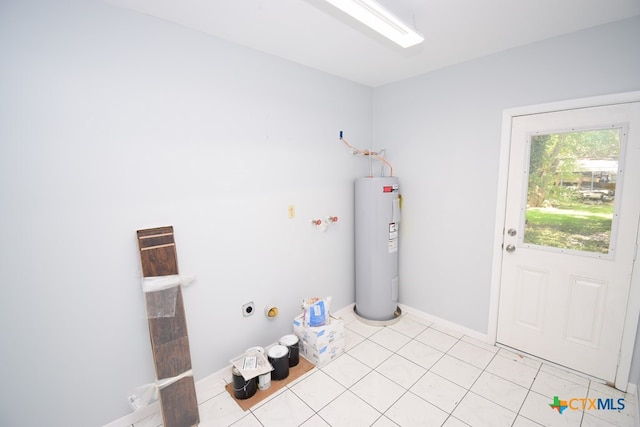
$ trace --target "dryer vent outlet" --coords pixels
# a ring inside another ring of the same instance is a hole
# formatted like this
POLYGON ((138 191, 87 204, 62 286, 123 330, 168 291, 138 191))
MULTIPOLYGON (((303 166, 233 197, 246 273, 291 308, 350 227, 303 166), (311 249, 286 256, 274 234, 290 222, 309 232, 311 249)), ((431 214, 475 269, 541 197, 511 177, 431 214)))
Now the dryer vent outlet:
POLYGON ((248 302, 242 306, 242 313, 244 317, 247 317, 252 315, 255 311, 255 304, 252 302, 248 302))

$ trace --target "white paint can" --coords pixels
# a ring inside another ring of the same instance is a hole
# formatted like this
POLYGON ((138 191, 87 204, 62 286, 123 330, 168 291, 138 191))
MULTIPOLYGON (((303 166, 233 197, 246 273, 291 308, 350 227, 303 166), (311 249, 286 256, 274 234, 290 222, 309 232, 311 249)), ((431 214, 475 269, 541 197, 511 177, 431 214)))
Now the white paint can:
MULTIPOLYGON (((271 372, 269 372, 258 376, 257 381, 257 386, 259 390, 264 390, 268 389, 271 385, 271 372)), ((247 353, 257 352, 262 354, 266 353, 263 347, 255 346, 257 347, 252 347, 246 350, 246 354, 247 353)))

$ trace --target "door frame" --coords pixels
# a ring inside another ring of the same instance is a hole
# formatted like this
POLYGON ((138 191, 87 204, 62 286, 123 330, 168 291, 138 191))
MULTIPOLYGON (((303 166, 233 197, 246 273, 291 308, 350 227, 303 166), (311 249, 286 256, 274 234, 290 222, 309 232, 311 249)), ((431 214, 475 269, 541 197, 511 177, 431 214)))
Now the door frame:
MULTIPOLYGON (((498 180, 495 224, 491 272, 490 299, 487 337, 490 344, 495 344, 497 340, 498 315, 502 266, 502 259, 504 252, 502 248, 506 215, 507 195, 512 119, 518 116, 558 111, 634 102, 640 102, 640 91, 621 93, 533 105, 506 109, 503 111, 498 180)), ((633 270, 621 345, 618 369, 616 373, 615 387, 623 391, 627 391, 637 330, 639 325, 640 307, 640 261, 636 255, 633 265, 633 270)), ((640 235, 636 229, 636 248, 640 247, 640 235)))

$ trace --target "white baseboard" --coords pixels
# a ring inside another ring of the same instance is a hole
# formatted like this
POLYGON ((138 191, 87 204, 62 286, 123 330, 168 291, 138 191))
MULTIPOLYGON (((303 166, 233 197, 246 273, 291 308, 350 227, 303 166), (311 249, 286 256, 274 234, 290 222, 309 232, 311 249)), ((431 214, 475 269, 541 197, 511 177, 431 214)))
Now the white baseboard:
MULTIPOLYGON (((219 391, 220 382, 223 381, 225 384, 231 381, 231 365, 230 365, 200 380, 195 383, 197 400, 199 405, 215 396, 219 391)), ((158 400, 152 403, 105 425, 102 427, 131 427, 151 417, 160 412, 160 405, 158 400)))
MULTIPOLYGON (((412 314, 435 324, 442 326, 451 331, 466 335, 482 342, 494 345, 496 342, 490 342, 488 335, 462 326, 430 314, 426 313, 403 304, 399 304, 403 314, 412 314)), ((337 317, 342 317, 353 312, 356 303, 353 303, 333 313, 337 317)))
POLYGON ((126 415, 103 426, 104 427, 131 427, 135 424, 151 416, 155 413, 160 411, 160 406, 158 400, 132 413, 126 415))
POLYGON ((456 332, 463 334, 494 346, 495 342, 490 342, 487 334, 476 331, 438 317, 401 304, 399 305, 403 312, 412 314, 456 332))
MULTIPOLYGON (((229 365, 200 380, 195 383, 198 402, 199 405, 215 396, 219 391, 220 382, 224 381, 225 384, 231 381, 231 363, 229 365)), ((487 335, 472 330, 443 319, 428 314, 404 305, 399 305, 404 313, 410 313, 419 317, 447 328, 451 330, 474 338, 487 343, 487 335)), ((158 400, 149 405, 109 423, 102 427, 131 427, 160 412, 160 406, 158 400)), ((331 313, 337 317, 343 317, 353 313, 354 303, 331 313)))
POLYGON ((355 303, 352 303, 347 306, 342 308, 337 311, 332 312, 332 315, 340 318, 346 315, 346 314, 353 313, 353 308, 354 310, 355 303))

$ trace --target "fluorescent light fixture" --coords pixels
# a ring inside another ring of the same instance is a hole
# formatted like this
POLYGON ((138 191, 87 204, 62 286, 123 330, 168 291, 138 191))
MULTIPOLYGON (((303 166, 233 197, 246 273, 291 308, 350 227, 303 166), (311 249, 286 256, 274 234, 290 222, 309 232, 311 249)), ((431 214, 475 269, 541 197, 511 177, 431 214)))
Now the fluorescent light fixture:
POLYGON ((406 25, 398 18, 378 3, 372 0, 325 0, 329 3, 396 43, 405 48, 421 43, 425 38, 406 25))

